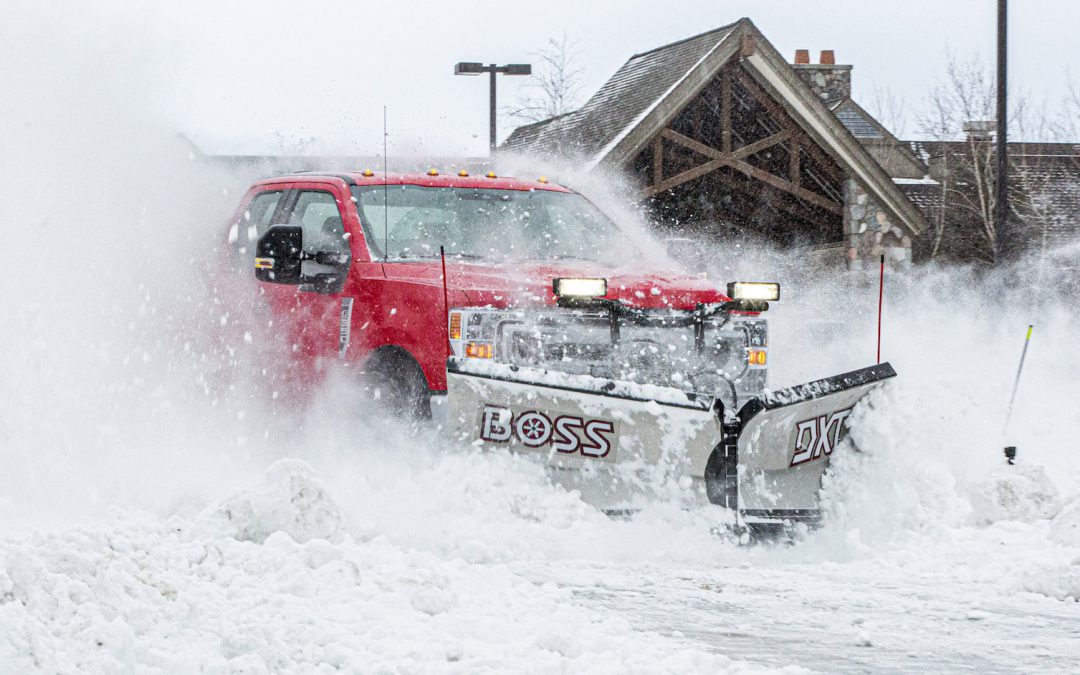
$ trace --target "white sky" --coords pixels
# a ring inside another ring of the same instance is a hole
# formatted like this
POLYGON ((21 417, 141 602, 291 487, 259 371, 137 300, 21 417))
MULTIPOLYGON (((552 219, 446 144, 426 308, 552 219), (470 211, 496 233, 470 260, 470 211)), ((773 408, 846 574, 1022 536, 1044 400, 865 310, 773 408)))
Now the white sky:
MULTIPOLYGON (((943 73, 947 48, 964 58, 978 52, 990 68, 994 64, 995 0, 829 0, 668 0, 497 2, 454 0, 395 2, 267 2, 163 3, 112 12, 104 21, 117 23, 112 36, 128 36, 156 56, 154 101, 174 125, 201 137, 259 149, 279 132, 288 144, 300 138, 317 137, 326 151, 373 154, 381 151, 382 108, 388 107, 392 154, 481 155, 487 151, 487 79, 452 76, 455 61, 523 62, 550 37, 566 33, 579 43, 586 98, 632 54, 749 16, 781 53, 790 58, 796 48, 809 48, 814 61, 820 49, 834 48, 839 62, 853 64, 854 97, 873 109, 874 88, 886 88, 905 101, 910 118, 930 86, 943 73)), ((1080 0, 1015 0, 1011 4, 1010 81, 1036 103, 1057 108, 1069 75, 1080 83, 1080 54, 1074 38, 1080 29, 1080 0)), ((500 77, 500 101, 509 104, 521 79, 500 77)), ((919 136, 916 123, 908 122, 906 136, 919 136)), ((501 118, 500 139, 512 126, 501 118)))

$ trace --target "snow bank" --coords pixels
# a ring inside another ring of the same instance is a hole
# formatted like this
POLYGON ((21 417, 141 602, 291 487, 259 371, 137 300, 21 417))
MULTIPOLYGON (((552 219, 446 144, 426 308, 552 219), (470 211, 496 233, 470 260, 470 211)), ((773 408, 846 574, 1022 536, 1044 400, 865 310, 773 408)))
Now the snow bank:
POLYGON ((340 540, 342 533, 341 515, 337 505, 316 476, 311 466, 302 460, 282 459, 268 467, 263 481, 252 489, 237 493, 199 513, 195 523, 201 537, 231 537, 237 540, 261 543, 276 532, 282 532, 298 542, 305 542, 312 539, 340 540))
POLYGON ((271 466, 262 484, 222 500, 190 522, 176 516, 165 520, 123 516, 105 531, 73 530, 0 545, 0 672, 115 672, 125 670, 144 672, 451 672, 720 672, 749 669, 746 665, 691 647, 682 640, 636 629, 625 618, 600 614, 575 603, 571 591, 552 584, 534 584, 501 565, 480 565, 401 548, 382 535, 363 542, 341 533, 340 515, 306 463, 284 460, 271 466))
POLYGON ((1065 505, 1052 521, 1049 530, 1049 537, 1060 544, 1080 548, 1080 497, 1065 505))
POLYGON ((1015 520, 1026 522, 1055 517, 1061 508, 1060 494, 1041 466, 1020 463, 1012 466, 1005 466, 998 468, 970 486, 969 491, 975 522, 980 525, 987 525, 1000 520, 1015 520))

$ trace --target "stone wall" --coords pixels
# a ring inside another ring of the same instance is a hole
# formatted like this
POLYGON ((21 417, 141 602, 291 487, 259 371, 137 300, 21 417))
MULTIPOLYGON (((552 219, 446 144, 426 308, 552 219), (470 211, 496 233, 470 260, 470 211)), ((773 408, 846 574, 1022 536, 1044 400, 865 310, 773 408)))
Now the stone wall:
POLYGON ((856 270, 875 266, 883 253, 888 263, 895 268, 909 265, 912 260, 912 241, 894 221, 887 211, 883 209, 858 181, 848 177, 845 182, 845 192, 844 225, 847 243, 847 259, 849 269, 856 270))

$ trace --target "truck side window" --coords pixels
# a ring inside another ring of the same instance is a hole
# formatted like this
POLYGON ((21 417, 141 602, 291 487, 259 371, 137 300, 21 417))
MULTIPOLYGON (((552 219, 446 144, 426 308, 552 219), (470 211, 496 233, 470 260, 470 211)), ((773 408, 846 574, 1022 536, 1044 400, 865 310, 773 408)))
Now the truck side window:
POLYGON ((239 220, 231 226, 229 233, 229 242, 241 256, 250 258, 254 256, 255 245, 259 237, 266 231, 282 197, 283 191, 278 190, 258 193, 252 200, 239 220))
POLYGON ((345 253, 349 251, 342 219, 336 199, 330 192, 310 190, 304 190, 299 193, 289 218, 289 223, 302 226, 303 233, 304 249, 310 252, 324 252, 345 253))

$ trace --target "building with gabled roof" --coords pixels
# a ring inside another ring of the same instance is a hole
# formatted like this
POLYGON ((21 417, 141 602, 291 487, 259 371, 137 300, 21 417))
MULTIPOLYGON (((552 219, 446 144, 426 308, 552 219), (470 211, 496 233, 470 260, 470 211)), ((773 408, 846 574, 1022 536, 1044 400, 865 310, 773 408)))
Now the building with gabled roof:
POLYGON ((927 219, 878 161, 891 159, 911 176, 925 168, 914 155, 850 99, 850 66, 821 65, 827 73, 808 64, 788 64, 748 18, 633 56, 577 111, 516 129, 499 149, 548 158, 573 158, 591 169, 618 169, 632 176, 642 201, 662 227, 723 237, 734 233, 760 236, 779 243, 809 245, 836 263, 846 259, 853 268, 883 253, 900 263, 912 260, 912 240, 928 229, 927 219))

